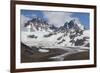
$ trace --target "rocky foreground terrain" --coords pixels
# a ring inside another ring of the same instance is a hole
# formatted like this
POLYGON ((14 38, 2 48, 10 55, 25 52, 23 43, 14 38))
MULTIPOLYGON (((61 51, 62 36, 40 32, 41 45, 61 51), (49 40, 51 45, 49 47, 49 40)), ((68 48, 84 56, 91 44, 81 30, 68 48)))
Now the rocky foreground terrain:
POLYGON ((87 48, 86 50, 80 49, 80 51, 76 49, 77 50, 73 49, 75 50, 71 50, 74 48, 67 49, 67 50, 56 48, 51 49, 47 48, 44 49, 49 49, 49 52, 42 52, 40 51, 39 53, 39 48, 34 47, 32 48, 31 48, 27 46, 22 43, 21 49, 22 47, 21 52, 21 61, 22 63, 31 62, 41 62, 56 61, 62 61, 66 60, 64 61, 73 60, 85 60, 89 59, 89 51, 87 48))

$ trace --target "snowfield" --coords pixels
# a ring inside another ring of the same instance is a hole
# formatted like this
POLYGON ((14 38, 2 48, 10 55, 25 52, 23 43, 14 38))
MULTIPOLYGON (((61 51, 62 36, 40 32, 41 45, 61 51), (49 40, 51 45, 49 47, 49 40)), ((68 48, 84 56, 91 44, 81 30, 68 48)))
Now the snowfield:
MULTIPOLYGON (((70 42, 68 41, 70 41, 69 34, 61 39, 64 39, 65 41, 63 43, 59 44, 56 43, 60 41, 57 40, 57 38, 62 36, 63 34, 64 33, 59 33, 55 35, 53 35, 50 37, 45 37, 47 38, 43 37, 43 36, 47 34, 49 34, 49 32, 43 31, 30 32, 22 31, 21 34, 21 42, 22 42, 28 46, 32 47, 33 46, 47 48, 60 48, 73 47, 80 47, 87 48, 89 47, 84 47, 84 45, 88 43, 89 42, 89 38, 88 41, 85 41, 85 44, 82 46, 72 46, 70 42), (29 38, 28 35, 33 35, 34 33, 34 35, 39 37, 36 38, 29 38)), ((84 36, 89 36, 89 31, 87 30, 85 31, 84 32, 82 36, 80 36, 76 37, 75 40, 79 39, 83 39, 84 36)))
POLYGON ((71 20, 71 21, 64 24, 63 26, 59 27, 59 28, 46 22, 41 19, 41 20, 37 18, 35 19, 34 17, 33 19, 27 22, 24 27, 28 30, 26 31, 21 31, 21 42, 30 47, 33 47, 34 46, 38 48, 60 48, 65 49, 69 47, 73 47, 72 48, 74 47, 87 49, 88 48, 89 50, 89 43, 90 43, 89 39, 90 35, 89 32, 90 34, 89 30, 84 29, 84 26, 82 24, 78 23, 74 20, 71 20))

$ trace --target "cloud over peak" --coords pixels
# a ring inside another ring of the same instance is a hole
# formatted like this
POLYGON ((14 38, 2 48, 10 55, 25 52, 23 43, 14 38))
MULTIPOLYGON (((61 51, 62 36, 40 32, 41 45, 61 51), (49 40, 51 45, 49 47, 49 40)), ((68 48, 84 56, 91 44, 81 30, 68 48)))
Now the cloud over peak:
POLYGON ((72 17, 73 13, 65 12, 51 12, 47 11, 49 12, 43 12, 45 18, 47 18, 49 23, 52 24, 56 25, 58 27, 63 26, 66 21, 68 22, 73 19, 74 19, 79 23, 80 22, 78 18, 74 17, 72 17))

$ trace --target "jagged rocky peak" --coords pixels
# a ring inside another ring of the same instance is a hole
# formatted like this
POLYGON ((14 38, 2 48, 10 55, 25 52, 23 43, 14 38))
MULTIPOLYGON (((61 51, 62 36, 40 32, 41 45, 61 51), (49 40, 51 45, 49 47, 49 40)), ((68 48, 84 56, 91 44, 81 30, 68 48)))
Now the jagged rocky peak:
POLYGON ((31 18, 33 19, 31 20, 24 24, 26 25, 23 25, 32 31, 40 30, 44 29, 47 30, 49 26, 48 22, 44 19, 43 18, 33 17, 35 18, 31 18))
POLYGON ((31 18, 33 19, 31 20, 26 23, 25 23, 24 27, 26 27, 31 30, 35 31, 36 30, 44 30, 48 31, 49 30, 56 31, 58 28, 53 24, 49 24, 48 21, 42 18, 34 17, 35 18, 31 18))
POLYGON ((76 21, 75 19, 68 21, 70 22, 64 22, 66 23, 61 25, 63 26, 57 27, 53 24, 48 23, 48 21, 46 19, 37 17, 33 17, 32 20, 31 20, 26 23, 25 24, 24 26, 31 30, 35 31, 36 30, 46 30, 46 31, 50 30, 55 31, 64 32, 68 30, 69 29, 82 30, 84 30, 84 26, 76 21))
POLYGON ((34 22, 37 23, 35 22, 39 23, 42 23, 46 25, 48 25, 47 20, 43 19, 44 18, 35 17, 30 21, 34 23, 34 22))
POLYGON ((57 27, 56 26, 52 24, 51 26, 50 24, 50 29, 55 30, 57 30, 59 28, 57 27))
POLYGON ((58 31, 63 33, 66 32, 72 32, 73 31, 79 33, 83 31, 84 30, 84 26, 78 22, 74 19, 72 20, 68 21, 70 22, 66 21, 64 25, 59 27, 58 31))
POLYGON ((71 29, 73 28, 74 29, 80 30, 78 29, 83 30, 84 30, 84 26, 78 22, 74 19, 73 20, 69 20, 71 21, 65 23, 64 26, 64 28, 71 29))
POLYGON ((25 25, 28 26, 26 25, 30 25, 30 23, 32 23, 36 24, 37 22, 37 26, 39 24, 45 25, 48 25, 47 19, 46 21, 44 18, 37 17, 33 17, 32 19, 28 21, 25 25))

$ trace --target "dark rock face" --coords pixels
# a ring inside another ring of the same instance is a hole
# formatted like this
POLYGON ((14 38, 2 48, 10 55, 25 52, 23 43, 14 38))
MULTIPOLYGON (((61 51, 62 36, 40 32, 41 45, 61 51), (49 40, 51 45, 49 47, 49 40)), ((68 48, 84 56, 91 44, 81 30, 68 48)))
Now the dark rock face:
POLYGON ((57 31, 58 28, 56 26, 52 25, 51 24, 50 29, 57 31))
POLYGON ((34 50, 30 47, 26 45, 23 43, 21 43, 21 50, 22 54, 26 53, 28 54, 24 54, 26 55, 29 54, 27 55, 31 55, 39 50, 37 49, 39 48, 34 47, 34 50))
POLYGON ((85 40, 81 39, 77 39, 75 43, 75 46, 79 46, 83 45, 85 40))
POLYGON ((84 46, 86 47, 90 47, 90 44, 88 43, 84 46))
POLYGON ((56 44, 60 44, 64 42, 66 40, 62 39, 61 41, 56 44))
POLYGON ((44 37, 49 37, 53 35, 51 32, 50 34, 44 35, 44 37))
POLYGON ((75 23, 74 24, 74 20, 71 20, 68 24, 69 29, 74 27, 75 23))
POLYGON ((37 35, 36 37, 33 33, 33 35, 30 35, 27 37, 32 38, 37 38, 37 35))

